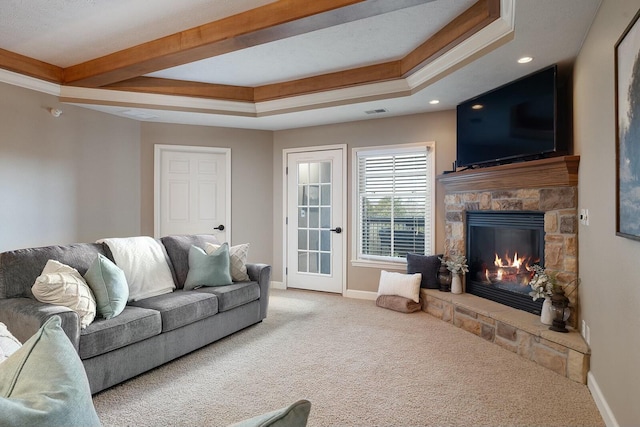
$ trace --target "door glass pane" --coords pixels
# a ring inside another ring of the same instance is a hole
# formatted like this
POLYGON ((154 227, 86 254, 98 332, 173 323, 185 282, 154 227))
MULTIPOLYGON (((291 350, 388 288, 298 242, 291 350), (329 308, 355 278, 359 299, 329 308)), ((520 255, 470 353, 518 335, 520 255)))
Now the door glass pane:
POLYGON ((298 272, 328 275, 332 274, 331 262, 332 240, 334 233, 329 231, 332 226, 332 207, 331 203, 332 185, 331 178, 332 166, 330 161, 298 163, 298 192, 297 196, 298 210, 298 272))
POLYGON ((298 230, 298 249, 301 250, 306 250, 308 249, 307 230, 298 230))
POLYGON ((321 274, 330 274, 331 272, 330 258, 331 258, 329 253, 322 253, 320 254, 321 258, 321 265, 320 270, 321 274))
POLYGON ((319 253, 317 252, 309 252, 309 270, 308 268, 309 273, 319 273, 319 253))

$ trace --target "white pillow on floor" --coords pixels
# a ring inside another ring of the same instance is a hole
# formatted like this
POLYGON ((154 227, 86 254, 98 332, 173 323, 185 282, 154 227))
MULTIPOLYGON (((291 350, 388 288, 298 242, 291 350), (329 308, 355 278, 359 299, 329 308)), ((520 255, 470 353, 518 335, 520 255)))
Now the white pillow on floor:
POLYGON ((378 296, 383 295, 395 295, 407 298, 419 303, 419 298, 420 286, 422 275, 421 273, 409 274, 400 273, 381 270, 378 293, 378 296))

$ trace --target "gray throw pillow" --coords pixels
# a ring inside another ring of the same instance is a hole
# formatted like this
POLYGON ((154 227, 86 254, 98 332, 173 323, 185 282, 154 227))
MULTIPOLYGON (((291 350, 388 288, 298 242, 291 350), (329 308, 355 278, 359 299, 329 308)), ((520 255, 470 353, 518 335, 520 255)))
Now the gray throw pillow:
POLYGON ((129 297, 129 290, 127 281, 123 270, 105 256, 98 254, 98 255, 85 274, 84 278, 95 296, 97 313, 106 319, 114 317, 121 313, 125 307, 129 297))
POLYGON ((45 322, 43 326, 0 366, 0 427, 9 426, 100 426, 100 421, 94 408, 88 380, 82 363, 75 349, 61 327, 61 320, 59 316, 53 316, 45 322))
POLYGON ((201 248, 192 245, 189 251, 189 269, 184 286, 184 290, 190 290, 204 286, 220 286, 232 284, 232 279, 230 273, 230 261, 229 248, 227 243, 223 243, 219 248, 210 254, 208 254, 201 248))
POLYGON ((421 288, 434 289, 439 289, 439 284, 437 279, 437 275, 441 262, 439 258, 443 255, 433 255, 429 256, 412 253, 407 253, 407 273, 411 274, 418 273, 422 273, 421 288))
POLYGON ((306 426, 311 406, 311 403, 307 400, 300 400, 287 407, 271 412, 234 424, 229 427, 302 427, 306 426))

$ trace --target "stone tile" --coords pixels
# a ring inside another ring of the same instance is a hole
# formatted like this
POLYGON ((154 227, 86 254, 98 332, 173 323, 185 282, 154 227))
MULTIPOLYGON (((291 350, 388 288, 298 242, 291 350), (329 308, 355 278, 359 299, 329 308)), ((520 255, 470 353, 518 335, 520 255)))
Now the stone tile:
POLYGON ((577 205, 577 196, 575 187, 559 187, 555 188, 546 188, 540 190, 540 210, 546 211, 571 208, 575 208, 577 205))
POLYGON ((518 353, 518 348, 517 344, 513 341, 507 340, 497 335, 495 337, 494 343, 505 349, 510 351, 514 353, 518 353))
POLYGON ((580 334, 576 331, 571 331, 568 333, 561 333, 549 330, 547 327, 546 329, 542 330, 540 334, 541 337, 549 341, 556 343, 584 354, 589 354, 590 351, 588 346, 580 334))
POLYGON ((480 203, 478 202, 469 202, 465 203, 465 210, 468 211, 476 211, 480 210, 480 203))
MULTIPOLYGON (((546 234, 545 237, 545 243, 561 245, 564 245, 565 240, 564 236, 563 236, 559 234, 546 234)), ((549 233, 551 232, 546 232, 549 233)))
POLYGON ((454 316, 454 325, 460 328, 479 336, 481 335, 481 323, 475 319, 473 319, 463 316, 454 316))
POLYGON ((538 189, 520 189, 516 191, 516 197, 522 199, 534 199, 539 200, 540 196, 540 190, 538 189))
POLYGON ((519 198, 518 193, 517 191, 499 190, 498 191, 494 191, 491 193, 492 197, 494 200, 499 199, 514 199, 519 198))
POLYGON ((524 311, 505 307, 509 310, 500 311, 491 313, 491 317, 498 321, 512 326, 516 328, 527 332, 533 335, 538 336, 542 330, 548 327, 540 322, 540 317, 536 315, 524 311))
POLYGON ((578 246, 578 240, 577 235, 572 235, 568 236, 565 236, 565 254, 571 256, 577 256, 578 246))
POLYGON ((518 347, 517 354, 530 360, 532 359, 531 351, 536 337, 529 333, 522 330, 518 330, 518 347))
POLYGON ((458 305, 456 305, 455 308, 455 312, 475 319, 477 318, 477 313, 471 310, 470 310, 458 305))
POLYGON ((494 210, 502 211, 506 210, 509 211, 519 211, 523 210, 523 205, 522 200, 516 199, 509 199, 497 200, 494 198, 492 205, 494 210))
POLYGON ((421 291, 421 295, 424 297, 450 302, 452 298, 452 294, 449 292, 442 292, 438 290, 434 289, 426 289, 422 288, 421 291))
POLYGON ((479 203, 480 205, 480 210, 489 210, 491 207, 491 200, 492 202, 491 193, 489 192, 480 193, 479 203))
POLYGON ((539 209, 539 200, 537 199, 522 199, 523 201, 523 210, 527 210, 538 211, 539 209))
POLYGON ((577 257, 573 256, 565 256, 564 259, 564 270, 573 273, 577 273, 578 271, 578 262, 577 257))
POLYGON ((544 216, 544 231, 547 233, 556 233, 558 230, 558 216, 556 212, 547 212, 544 216))
POLYGON ((448 211, 445 216, 445 220, 451 222, 460 222, 463 220, 463 216, 462 212, 458 211, 448 211))
POLYGON ((461 198, 462 202, 474 202, 478 201, 479 195, 478 197, 478 193, 472 192, 474 193, 464 193, 461 198))
POLYGON ((502 322, 498 322, 497 325, 496 332, 497 336, 498 336, 509 341, 516 342, 518 337, 517 334, 518 329, 513 326, 506 324, 502 322))
POLYGON ((563 245, 561 244, 545 243, 545 267, 551 270, 564 270, 563 255, 563 245))
POLYGON ((496 323, 494 319, 490 317, 482 315, 483 314, 478 314, 477 317, 479 320, 485 324, 490 325, 495 325, 495 323, 496 323))
POLYGON ((532 360, 541 365, 563 376, 566 376, 566 372, 567 360, 565 355, 558 354, 558 353, 542 346, 535 346, 532 351, 532 360))
POLYGON ((585 384, 587 383, 587 375, 589 367, 589 356, 573 350, 570 350, 568 355, 567 366, 567 377, 572 380, 578 382, 585 384))
POLYGON ((491 325, 488 325, 483 323, 481 326, 481 337, 488 341, 493 342, 495 338, 495 327, 491 325))
POLYGON ((473 295, 464 293, 466 294, 452 294, 452 300, 453 304, 460 306, 486 317, 494 318, 496 317, 492 314, 498 311, 511 310, 516 310, 493 301, 489 300, 473 295))
POLYGON ((567 354, 569 350, 566 346, 561 345, 548 340, 542 337, 539 341, 540 345, 542 345, 546 347, 548 347, 558 352, 563 354, 567 354))
POLYGON ((577 218, 574 214, 573 216, 560 216, 560 232, 567 234, 572 234, 576 233, 578 228, 578 223, 577 218))
POLYGON ((464 226, 462 222, 455 222, 451 223, 451 237, 455 239, 462 239, 464 236, 464 226))

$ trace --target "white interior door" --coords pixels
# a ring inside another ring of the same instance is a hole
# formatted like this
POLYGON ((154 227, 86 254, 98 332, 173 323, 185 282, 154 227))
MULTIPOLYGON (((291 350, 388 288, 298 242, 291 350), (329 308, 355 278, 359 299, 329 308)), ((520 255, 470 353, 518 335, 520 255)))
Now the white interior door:
POLYGON ((155 145, 155 233, 157 237, 175 234, 214 234, 220 242, 228 242, 231 235, 230 212, 230 149, 163 145, 155 145))
POLYGON ((342 293, 344 288, 344 278, 346 238, 344 216, 345 196, 343 176, 343 165, 344 152, 342 148, 337 149, 287 153, 287 203, 286 246, 287 250, 286 287, 338 293, 342 293))

